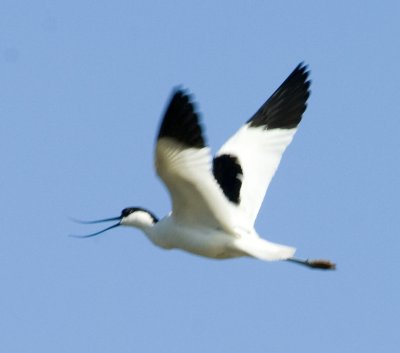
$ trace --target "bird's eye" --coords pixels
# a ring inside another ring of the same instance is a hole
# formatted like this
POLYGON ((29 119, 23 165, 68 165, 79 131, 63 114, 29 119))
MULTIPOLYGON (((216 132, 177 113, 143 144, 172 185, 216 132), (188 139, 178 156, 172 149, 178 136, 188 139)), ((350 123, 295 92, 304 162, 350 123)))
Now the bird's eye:
POLYGON ((130 207, 129 208, 125 208, 122 212, 122 214, 121 212, 122 217, 126 217, 132 213, 135 212, 136 208, 130 207))

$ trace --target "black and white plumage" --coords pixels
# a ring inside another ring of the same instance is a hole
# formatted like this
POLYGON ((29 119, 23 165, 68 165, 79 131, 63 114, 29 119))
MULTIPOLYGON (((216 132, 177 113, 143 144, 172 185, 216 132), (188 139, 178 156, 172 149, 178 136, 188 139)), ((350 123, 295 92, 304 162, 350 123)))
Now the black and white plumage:
POLYGON ((172 199, 172 212, 160 220, 150 212, 141 208, 126 208, 119 217, 91 222, 91 223, 115 220, 119 222, 104 230, 84 237, 93 236, 120 225, 137 227, 143 231, 154 244, 166 249, 179 248, 192 253, 211 258, 228 258, 248 256, 264 260, 287 260, 314 268, 331 269, 335 267, 331 262, 322 260, 309 261, 294 258, 295 248, 270 242, 260 237, 254 229, 254 223, 271 180, 279 164, 286 147, 290 144, 305 111, 310 87, 309 74, 305 65, 299 64, 283 83, 250 119, 221 148, 213 159, 204 138, 198 114, 190 96, 180 89, 174 91, 165 111, 158 134, 155 152, 155 165, 158 175, 167 187, 172 199))

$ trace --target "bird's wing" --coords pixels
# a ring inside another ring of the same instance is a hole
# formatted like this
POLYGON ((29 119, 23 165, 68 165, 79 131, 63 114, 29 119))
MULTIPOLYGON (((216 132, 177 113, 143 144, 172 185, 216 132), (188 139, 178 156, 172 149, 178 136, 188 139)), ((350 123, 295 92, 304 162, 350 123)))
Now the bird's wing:
POLYGON ((264 198, 267 189, 285 150, 292 140, 306 108, 306 103, 309 96, 310 83, 306 66, 299 64, 283 83, 250 119, 222 147, 214 159, 213 164, 214 175, 229 200, 237 205, 241 212, 244 220, 248 222, 244 227, 252 227, 254 223, 264 198))
POLYGON ((210 151, 205 142, 197 113, 189 96, 180 90, 175 90, 166 110, 159 130, 155 153, 155 165, 158 174, 169 190, 172 200, 172 215, 177 222, 188 224, 196 224, 225 229, 229 234, 233 228, 231 223, 233 208, 225 197, 220 187, 214 177, 211 170, 211 159, 210 151))

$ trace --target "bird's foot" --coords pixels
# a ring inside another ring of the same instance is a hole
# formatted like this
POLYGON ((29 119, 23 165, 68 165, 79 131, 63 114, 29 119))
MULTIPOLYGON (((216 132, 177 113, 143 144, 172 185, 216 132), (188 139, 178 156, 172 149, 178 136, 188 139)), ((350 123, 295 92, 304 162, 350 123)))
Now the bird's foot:
POLYGON ((291 258, 286 261, 288 261, 302 265, 315 269, 328 270, 335 270, 336 268, 336 264, 328 260, 319 259, 315 260, 308 260, 310 259, 305 260, 293 258, 291 258))

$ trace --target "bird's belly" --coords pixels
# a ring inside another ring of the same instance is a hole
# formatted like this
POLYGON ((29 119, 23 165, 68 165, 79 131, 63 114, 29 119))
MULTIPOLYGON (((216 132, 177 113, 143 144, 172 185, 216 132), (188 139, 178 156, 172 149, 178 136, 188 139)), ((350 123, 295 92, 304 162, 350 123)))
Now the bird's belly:
POLYGON ((233 242, 235 238, 231 235, 226 234, 215 230, 205 228, 196 230, 183 228, 181 229, 175 229, 175 231, 164 235, 164 241, 163 245, 159 244, 165 248, 177 248, 195 254, 206 257, 218 259, 230 258, 234 257, 243 256, 244 254, 235 249, 233 242))

